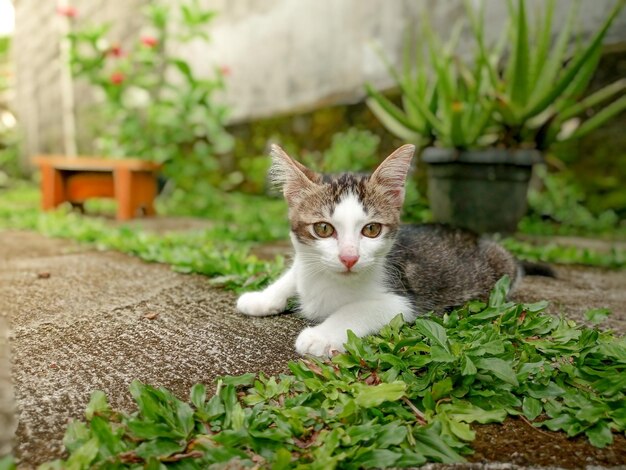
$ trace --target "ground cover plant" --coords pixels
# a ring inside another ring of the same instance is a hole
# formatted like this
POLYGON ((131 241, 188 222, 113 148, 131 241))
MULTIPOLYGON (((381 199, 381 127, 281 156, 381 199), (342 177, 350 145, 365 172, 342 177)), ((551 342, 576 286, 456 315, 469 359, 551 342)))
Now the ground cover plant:
MULTIPOLYGON (((93 245, 99 249, 112 249, 136 256, 146 261, 166 263, 181 272, 202 274, 211 277, 216 285, 236 290, 260 288, 279 274, 284 267, 284 260, 281 256, 269 261, 260 259, 251 253, 253 247, 285 239, 289 229, 286 217, 286 209, 282 200, 236 193, 215 193, 212 227, 202 230, 162 233, 155 233, 141 228, 141 220, 131 225, 114 225, 101 218, 84 217, 65 206, 54 212, 40 212, 38 208, 39 193, 31 184, 0 192, 0 229, 22 229, 35 230, 48 236, 72 239, 93 245)), ((520 259, 567 264, 582 264, 617 269, 626 268, 626 250, 618 247, 606 252, 597 251, 587 248, 561 246, 551 243, 538 244, 507 237, 501 242, 520 259)), ((173 206, 168 211, 176 211, 173 206)))
MULTIPOLYGON (((215 95, 225 88, 224 78, 230 73, 229 67, 215 65, 211 71, 199 74, 184 54, 179 53, 181 47, 192 42, 209 47, 210 37, 207 31, 217 13, 204 9, 197 0, 189 0, 172 5, 150 1, 141 11, 143 24, 142 34, 132 42, 126 38, 123 44, 111 34, 111 24, 83 25, 78 21, 72 21, 72 32, 68 35, 71 71, 74 77, 84 80, 101 99, 90 111, 91 134, 94 138, 89 147, 80 151, 88 154, 93 152, 113 158, 136 157, 164 163, 163 171, 172 185, 189 191, 200 178, 217 184, 220 174, 219 156, 229 152, 233 145, 233 138, 224 128, 229 108, 215 101, 215 95)), ((78 20, 81 12, 60 12, 78 20)))
MULTIPOLYGON (((471 443, 475 435, 471 423, 501 422, 508 416, 516 416, 538 427, 565 432, 569 436, 584 435, 596 448, 610 445, 616 433, 626 432, 626 340, 607 331, 579 326, 569 320, 544 314, 546 303, 520 304, 505 301, 509 281, 505 277, 498 282, 487 303, 472 302, 444 316, 426 316, 406 325, 398 315, 380 334, 361 339, 349 335, 346 352, 323 362, 312 357, 288 363, 290 373, 274 376, 248 374, 218 378, 213 394, 207 394, 206 384, 193 385, 188 401, 181 400, 165 389, 135 382, 129 387, 138 409, 130 413, 111 409, 103 392, 94 391, 83 420, 69 423, 64 441, 68 452, 66 460, 44 464, 42 469, 71 468, 206 468, 210 465, 230 463, 234 467, 277 468, 360 468, 416 466, 428 461, 450 463, 464 461, 471 453, 471 443)), ((604 309, 587 312, 587 320, 598 324, 608 313, 604 309)))
POLYGON ((288 228, 277 214, 285 212, 280 200, 263 200, 264 213, 258 212, 255 197, 235 195, 221 201, 223 206, 220 218, 210 228, 185 232, 155 233, 142 229, 140 225, 113 225, 104 218, 84 217, 65 206, 54 212, 40 212, 38 208, 38 191, 29 185, 10 191, 5 191, 0 198, 0 230, 9 228, 35 230, 47 236, 72 239, 92 245, 101 250, 115 250, 133 255, 150 262, 166 263, 179 272, 204 274, 212 278, 214 283, 231 289, 259 287, 278 275, 284 267, 284 261, 280 256, 272 261, 261 260, 250 253, 251 247, 256 244, 284 238, 288 228), (273 220, 272 224, 266 223, 266 218, 273 220))

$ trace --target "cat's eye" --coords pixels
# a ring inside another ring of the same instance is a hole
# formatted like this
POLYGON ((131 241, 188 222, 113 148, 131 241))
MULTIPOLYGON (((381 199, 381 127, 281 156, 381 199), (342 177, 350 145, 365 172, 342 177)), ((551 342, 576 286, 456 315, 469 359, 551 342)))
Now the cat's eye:
POLYGON ((382 230, 382 225, 379 223, 370 223, 366 225, 362 229, 361 233, 366 237, 371 238, 375 238, 379 236, 382 230))
POLYGON ((316 235, 322 238, 327 238, 333 235, 335 230, 333 226, 325 222, 320 222, 313 224, 313 229, 316 235))

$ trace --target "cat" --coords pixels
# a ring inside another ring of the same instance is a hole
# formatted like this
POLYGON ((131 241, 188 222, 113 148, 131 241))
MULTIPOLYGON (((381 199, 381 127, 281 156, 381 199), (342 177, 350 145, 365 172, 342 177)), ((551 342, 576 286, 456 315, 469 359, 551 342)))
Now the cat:
POLYGON ((290 236, 296 254, 291 267, 276 281, 262 291, 245 293, 237 300, 237 309, 244 314, 252 316, 274 315, 284 311, 290 298, 298 296, 300 315, 317 324, 303 330, 296 339, 295 349, 301 355, 328 356, 344 350, 348 329, 360 337, 375 333, 399 313, 408 322, 429 311, 442 312, 473 299, 486 299, 498 278, 509 275, 513 286, 524 272, 515 258, 495 242, 466 231, 435 224, 415 225, 400 225, 400 217, 405 195, 405 184, 415 149, 414 145, 404 145, 387 157, 370 176, 349 173, 333 176, 318 174, 290 157, 278 145, 271 146, 272 163, 269 174, 272 181, 281 188, 287 202, 291 231, 290 236))

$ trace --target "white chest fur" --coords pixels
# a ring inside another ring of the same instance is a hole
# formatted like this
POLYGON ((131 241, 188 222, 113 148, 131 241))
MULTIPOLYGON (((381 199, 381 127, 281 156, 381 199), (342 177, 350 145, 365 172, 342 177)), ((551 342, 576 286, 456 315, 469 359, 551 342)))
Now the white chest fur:
POLYGON ((379 301, 391 295, 382 285, 382 272, 372 271, 367 273, 351 274, 339 274, 326 272, 310 273, 300 262, 297 255, 294 261, 294 272, 296 279, 296 287, 300 305, 300 312, 306 318, 313 321, 319 322, 324 320, 337 311, 349 304, 371 301, 379 301))

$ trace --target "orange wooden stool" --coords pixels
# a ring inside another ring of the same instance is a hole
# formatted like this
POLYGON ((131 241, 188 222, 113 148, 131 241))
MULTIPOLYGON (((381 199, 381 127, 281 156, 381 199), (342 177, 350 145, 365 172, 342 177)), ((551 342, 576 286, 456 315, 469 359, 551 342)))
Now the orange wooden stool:
POLYGON ((112 160, 94 157, 41 156, 35 157, 34 162, 40 167, 42 175, 41 179, 42 205, 43 210, 51 210, 60 204, 67 201, 76 204, 83 204, 87 199, 97 197, 112 198, 117 201, 117 220, 129 220, 136 216, 140 208, 145 215, 155 215, 153 201, 157 194, 156 174, 162 165, 156 163, 138 159, 130 159, 112 160))

